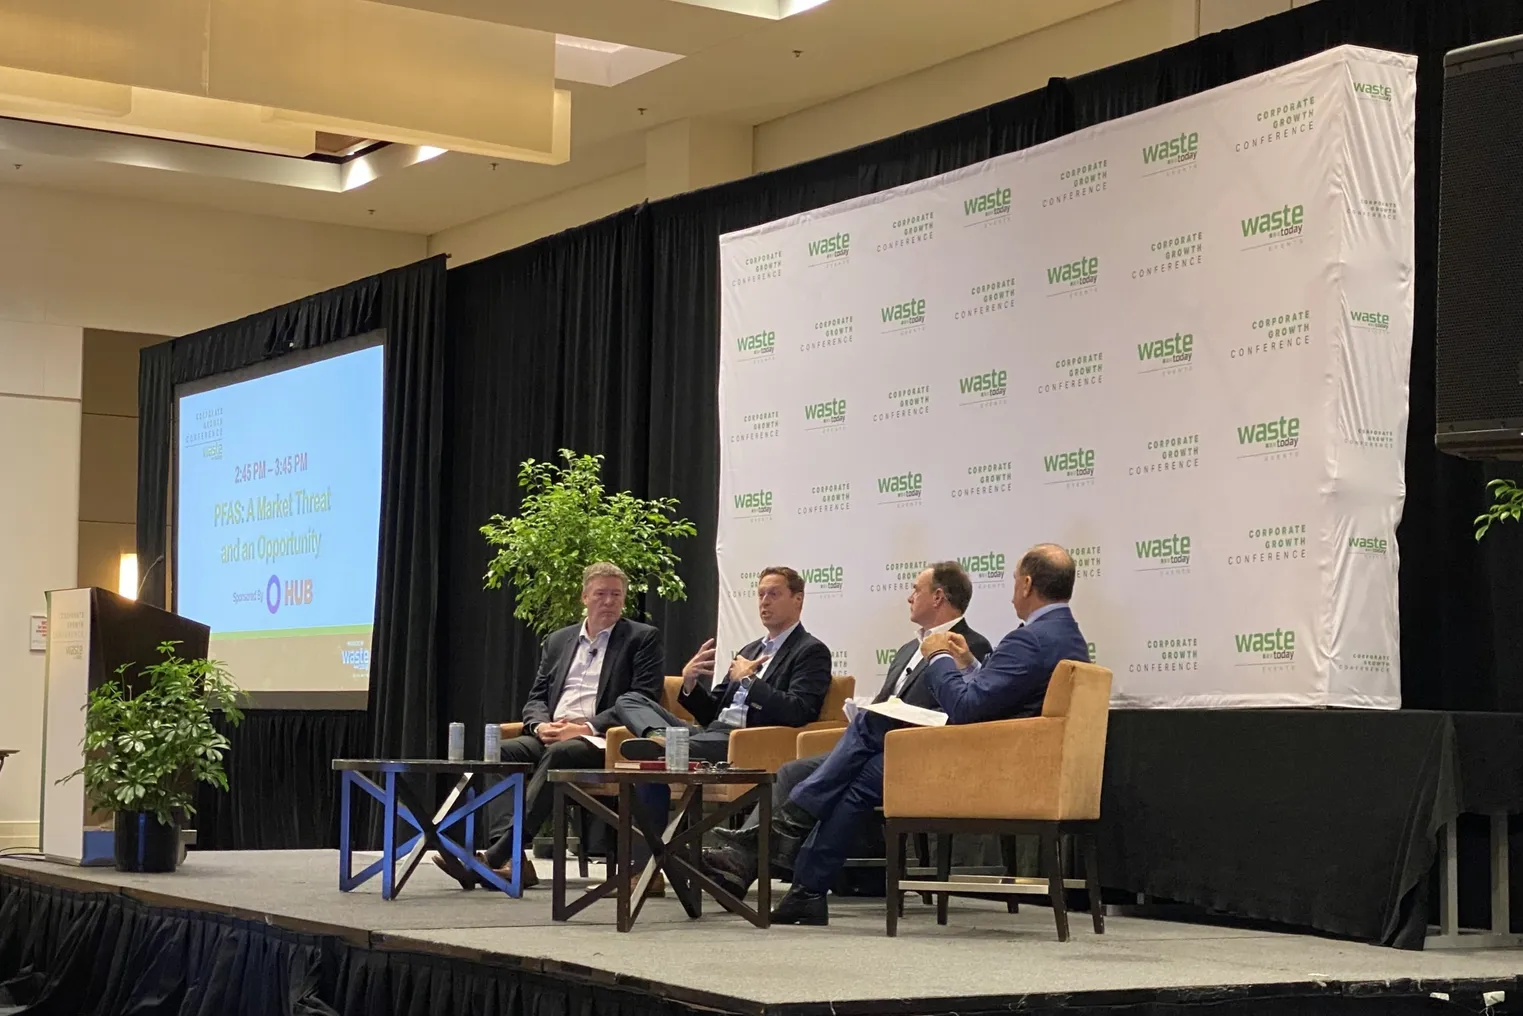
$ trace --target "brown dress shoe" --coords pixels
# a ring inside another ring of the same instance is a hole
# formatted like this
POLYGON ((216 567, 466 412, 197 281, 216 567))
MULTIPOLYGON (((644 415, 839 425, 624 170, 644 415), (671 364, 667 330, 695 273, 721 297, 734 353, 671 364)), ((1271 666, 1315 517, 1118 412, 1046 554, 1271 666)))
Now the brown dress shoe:
POLYGON ((468 868, 455 856, 442 851, 435 851, 432 856, 433 863, 441 870, 459 883, 462 889, 471 890, 477 886, 477 875, 468 868))
MULTIPOLYGON (((475 872, 469 869, 452 855, 436 852, 433 856, 433 861, 438 867, 457 881, 463 889, 473 889, 477 886, 487 884, 475 872)), ((526 853, 523 857, 523 876, 521 889, 531 888, 538 884, 539 878, 532 862, 526 853)), ((512 883, 512 862, 501 867, 490 869, 503 881, 512 883)), ((490 867, 483 852, 477 851, 475 857, 478 862, 490 867)))

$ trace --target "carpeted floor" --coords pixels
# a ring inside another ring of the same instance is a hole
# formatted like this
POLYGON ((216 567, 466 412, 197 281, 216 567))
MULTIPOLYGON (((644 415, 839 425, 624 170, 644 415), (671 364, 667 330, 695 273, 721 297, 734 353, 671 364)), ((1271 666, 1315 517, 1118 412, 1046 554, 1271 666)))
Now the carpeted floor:
POLYGON ((33 860, 0 859, 0 867, 153 894, 211 907, 373 932, 391 949, 449 947, 571 964, 687 989, 716 993, 765 1004, 1284 983, 1488 979, 1512 982, 1523 967, 1523 951, 1408 952, 1315 937, 1233 927, 1110 917, 1104 937, 1093 935, 1087 914, 1072 914, 1073 942, 1057 943, 1049 908, 1026 903, 1018 915, 1007 915, 1002 904, 953 900, 949 926, 937 926, 934 911, 911 896, 896 940, 885 937, 882 899, 833 900, 830 927, 757 930, 708 901, 702 919, 688 920, 673 896, 648 901, 633 932, 621 935, 613 929, 614 903, 601 901, 567 924, 550 920, 549 862, 539 862, 543 883, 517 901, 479 889, 466 893, 425 861, 396 901, 380 900, 378 879, 349 894, 337 891, 335 851, 193 852, 181 870, 171 875, 129 875, 109 869, 80 869, 33 860), (714 963, 715 956, 735 956, 737 963, 714 963))

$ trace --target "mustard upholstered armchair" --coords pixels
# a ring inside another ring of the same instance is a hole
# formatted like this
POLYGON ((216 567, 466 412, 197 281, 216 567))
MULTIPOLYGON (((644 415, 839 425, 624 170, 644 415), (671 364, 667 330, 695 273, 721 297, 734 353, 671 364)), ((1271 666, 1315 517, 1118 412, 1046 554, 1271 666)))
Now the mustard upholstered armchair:
POLYGON ((1104 933, 1094 824, 1098 821, 1112 674, 1093 664, 1064 661, 1054 670, 1039 717, 943 727, 893 730, 885 738, 883 810, 887 848, 887 934, 896 935, 901 891, 934 892, 938 898, 938 923, 946 924, 949 895, 1049 894, 1060 941, 1069 940, 1065 888, 1087 888, 1096 934, 1104 933), (1038 834, 1046 880, 1002 876, 952 876, 948 868, 951 836, 956 833, 1038 834), (939 835, 938 881, 902 879, 905 835, 924 832, 939 835), (1085 880, 1063 878, 1061 840, 1066 833, 1080 836, 1084 849, 1085 880))

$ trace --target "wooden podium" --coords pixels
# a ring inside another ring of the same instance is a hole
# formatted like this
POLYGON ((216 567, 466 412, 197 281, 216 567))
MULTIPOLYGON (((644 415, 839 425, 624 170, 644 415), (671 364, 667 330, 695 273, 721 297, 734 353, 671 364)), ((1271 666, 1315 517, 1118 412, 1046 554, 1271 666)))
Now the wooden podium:
POLYGON ((99 587, 49 591, 42 763, 41 851, 51 859, 85 865, 113 863, 113 814, 93 813, 87 802, 82 776, 63 784, 57 782, 81 766, 85 711, 90 690, 115 679, 119 666, 133 664, 126 675, 130 689, 141 668, 159 659, 158 644, 168 641, 180 642, 176 653, 187 660, 207 655, 210 627, 153 606, 131 600, 99 587))

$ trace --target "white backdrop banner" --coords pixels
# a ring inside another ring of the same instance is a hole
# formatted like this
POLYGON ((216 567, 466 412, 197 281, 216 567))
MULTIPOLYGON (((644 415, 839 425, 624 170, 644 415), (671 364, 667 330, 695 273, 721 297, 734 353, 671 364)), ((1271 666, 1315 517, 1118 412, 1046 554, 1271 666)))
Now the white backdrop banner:
POLYGON ((934 559, 960 559, 976 584, 969 622, 995 642, 1017 622, 1009 602, 1013 568, 1026 546, 1048 540, 1067 546, 1079 564, 1074 609, 1096 661, 1114 671, 1116 704, 1149 707, 1400 706, 1396 526, 1401 514, 1413 295, 1413 150, 1415 57, 1343 46, 1278 70, 941 176, 721 238, 719 645, 728 654, 758 635, 753 587, 762 566, 788 563, 807 577, 805 624, 834 650, 836 673, 856 675, 861 694, 877 691, 894 649, 912 635, 904 600, 915 573, 934 559))

